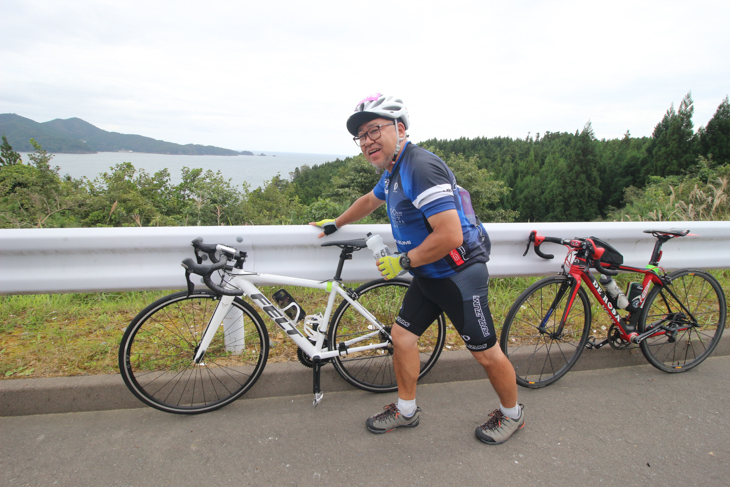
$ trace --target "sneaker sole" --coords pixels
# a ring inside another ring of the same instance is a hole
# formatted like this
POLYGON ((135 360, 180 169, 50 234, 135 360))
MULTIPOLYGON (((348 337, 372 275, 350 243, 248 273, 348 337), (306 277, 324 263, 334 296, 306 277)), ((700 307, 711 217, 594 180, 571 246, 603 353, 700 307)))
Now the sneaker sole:
POLYGON ((367 429, 372 433, 377 434, 382 434, 387 433, 399 428, 408 427, 406 428, 414 427, 418 426, 420 422, 420 416, 417 420, 412 423, 403 425, 399 425, 387 430, 381 429, 375 429, 366 424, 367 429))
POLYGON ((493 445, 499 445, 504 443, 510 439, 517 431, 521 430, 525 426, 525 422, 523 422, 521 426, 510 435, 510 436, 503 440, 498 442, 492 441, 482 438, 476 433, 475 434, 476 437, 482 442, 486 444, 493 445))

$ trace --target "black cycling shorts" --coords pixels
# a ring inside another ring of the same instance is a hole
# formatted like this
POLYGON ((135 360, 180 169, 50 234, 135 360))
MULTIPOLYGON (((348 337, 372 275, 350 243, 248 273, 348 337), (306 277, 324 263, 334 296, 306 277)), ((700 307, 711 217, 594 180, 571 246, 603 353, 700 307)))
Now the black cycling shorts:
POLYGON ((476 263, 451 277, 438 279, 415 277, 405 295, 396 323, 407 330, 420 337, 442 312, 448 316, 466 344, 467 349, 474 351, 485 350, 495 345, 497 340, 488 300, 489 273, 486 264, 476 263))

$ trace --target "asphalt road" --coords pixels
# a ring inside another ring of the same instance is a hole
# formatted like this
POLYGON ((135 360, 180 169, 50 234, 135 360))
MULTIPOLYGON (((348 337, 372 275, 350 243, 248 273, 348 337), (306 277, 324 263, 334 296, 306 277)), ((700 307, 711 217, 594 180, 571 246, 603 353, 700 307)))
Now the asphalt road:
POLYGON ((149 408, 27 416, 0 417, 0 485, 5 486, 253 486, 466 485, 529 486, 533 485, 586 486, 600 485, 727 486, 730 480, 730 356, 712 357, 698 368, 681 374, 665 374, 648 365, 572 372, 552 386, 539 390, 520 389, 520 401, 525 405, 526 427, 502 446, 488 446, 475 439, 473 430, 497 404, 496 396, 485 380, 420 385, 418 399, 423 411, 420 426, 376 436, 365 430, 364 421, 396 396, 376 395, 356 390, 326 394, 318 409, 311 408, 311 395, 243 399, 219 411, 191 417, 166 414, 149 408))

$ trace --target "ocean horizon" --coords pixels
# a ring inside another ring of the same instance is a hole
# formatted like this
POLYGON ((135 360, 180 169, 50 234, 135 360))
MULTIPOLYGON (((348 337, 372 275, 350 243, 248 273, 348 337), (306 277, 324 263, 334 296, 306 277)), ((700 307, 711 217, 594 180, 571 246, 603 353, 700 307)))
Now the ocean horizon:
MULTIPOLYGON (((319 154, 280 152, 250 151, 256 155, 219 156, 215 155, 173 155, 136 152, 101 152, 90 154, 72 154, 62 153, 54 154, 50 166, 58 166, 60 176, 68 175, 75 179, 85 178, 93 180, 116 165, 128 161, 138 170, 143 170, 151 175, 163 169, 168 169, 172 184, 179 184, 181 180, 182 168, 200 168, 204 170, 220 171, 223 177, 235 187, 241 187, 244 181, 249 183, 252 189, 262 186, 278 174, 284 179, 289 180, 292 172, 298 167, 318 165, 356 155, 319 154)), ((29 162, 28 153, 20 153, 24 164, 29 162)))

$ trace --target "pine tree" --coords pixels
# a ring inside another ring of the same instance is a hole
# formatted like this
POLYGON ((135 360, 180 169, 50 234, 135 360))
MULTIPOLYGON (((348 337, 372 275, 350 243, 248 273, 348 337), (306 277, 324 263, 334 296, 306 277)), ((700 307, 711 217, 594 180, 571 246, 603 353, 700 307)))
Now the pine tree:
POLYGON ((543 194, 545 190, 544 182, 540 175, 539 165, 535 157, 534 150, 530 150, 528 158, 519 162, 518 169, 519 176, 514 188, 515 205, 520 214, 520 220, 527 221, 544 221, 547 214, 546 208, 543 199, 543 194))
POLYGON ((21 156, 17 152, 13 150, 6 137, 4 133, 2 136, 2 144, 0 147, 0 166, 13 165, 21 163, 21 156))
POLYGON ((730 102, 727 96, 718 108, 712 119, 708 123, 705 129, 701 131, 699 139, 700 153, 708 159, 712 156, 712 160, 719 164, 725 164, 730 163, 730 102))
POLYGON ((692 120, 694 109, 690 91, 683 99, 676 113, 672 104, 662 120, 655 128, 648 151, 648 162, 644 167, 643 173, 644 179, 650 175, 663 176, 680 174, 694 164, 698 155, 692 120))

